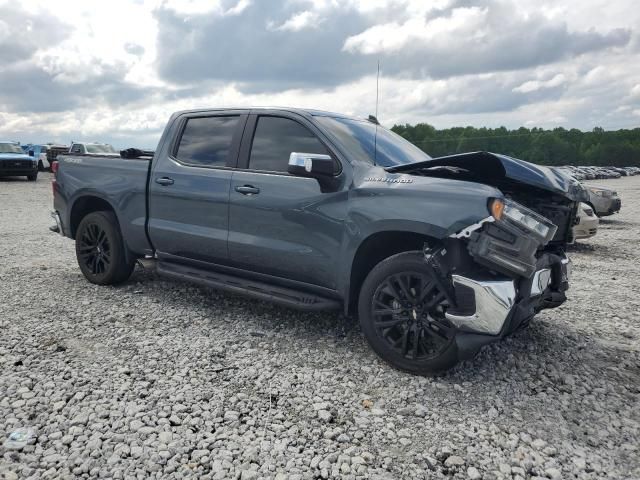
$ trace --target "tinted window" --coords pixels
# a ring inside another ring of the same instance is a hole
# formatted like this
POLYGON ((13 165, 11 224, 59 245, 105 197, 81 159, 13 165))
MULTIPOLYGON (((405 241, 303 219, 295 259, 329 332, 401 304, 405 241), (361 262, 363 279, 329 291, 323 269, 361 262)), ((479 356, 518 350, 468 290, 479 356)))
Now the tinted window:
POLYGON ((22 154, 24 153, 22 149, 18 145, 10 143, 0 143, 0 153, 17 153, 22 154))
POLYGON ((283 172, 287 172, 289 157, 292 152, 306 153, 329 154, 327 150, 314 134, 297 122, 285 118, 264 116, 259 118, 254 136, 249 163, 249 168, 255 170, 261 170, 283 172))
POLYGON ((88 145, 86 146, 88 153, 92 153, 96 154, 103 153, 117 153, 113 146, 112 146, 108 144, 95 144, 93 145, 88 145))
POLYGON ((351 155, 359 160, 377 164, 384 167, 400 165, 430 160, 430 156, 400 136, 385 128, 364 120, 357 120, 345 118, 336 118, 321 116, 317 116, 316 120, 325 127, 329 134, 351 155))
POLYGON ((239 116, 217 116, 211 117, 190 118, 187 122, 180 141, 176 155, 178 159, 186 163, 207 166, 226 166, 234 133, 239 120, 239 116))
POLYGON ((81 145, 77 145, 77 144, 73 146, 71 152, 74 153, 82 153, 82 149, 81 145))

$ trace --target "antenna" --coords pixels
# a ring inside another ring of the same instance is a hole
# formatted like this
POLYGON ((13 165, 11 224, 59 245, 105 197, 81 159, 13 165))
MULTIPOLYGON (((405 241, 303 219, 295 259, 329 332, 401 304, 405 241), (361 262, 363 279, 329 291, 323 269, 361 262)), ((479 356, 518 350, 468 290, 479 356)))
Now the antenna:
POLYGON ((375 119, 376 119, 375 123, 374 144, 374 166, 377 165, 377 132, 379 123, 377 119, 378 117, 379 93, 379 88, 380 66, 380 62, 378 58, 377 65, 376 89, 376 92, 375 119))
POLYGON ((376 88, 376 101, 375 116, 377 119, 378 115, 379 95, 379 87, 380 67, 380 62, 378 59, 377 65, 377 69, 376 88))

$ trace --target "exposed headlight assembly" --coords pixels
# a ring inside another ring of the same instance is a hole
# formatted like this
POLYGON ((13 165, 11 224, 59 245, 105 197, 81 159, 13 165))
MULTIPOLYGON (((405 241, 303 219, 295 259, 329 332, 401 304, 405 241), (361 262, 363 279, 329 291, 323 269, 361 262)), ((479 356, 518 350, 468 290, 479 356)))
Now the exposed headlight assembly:
POLYGON ((507 199, 493 199, 490 205, 490 211, 496 220, 500 220, 511 223, 522 229, 524 233, 531 234, 539 238, 541 244, 545 244, 551 240, 557 231, 557 226, 552 223, 546 218, 530 209, 520 204, 507 199), (502 203, 502 207, 496 206, 502 203), (499 216, 495 216, 498 212, 499 216))
POLYGON ((488 207, 494 221, 486 223, 481 228, 470 233, 467 247, 471 255, 477 262, 494 270, 511 276, 516 275, 529 278, 536 270, 537 259, 536 255, 537 249, 551 240, 557 231, 557 226, 541 215, 515 202, 505 199, 492 199, 489 203, 488 207))
POLYGON ((545 244, 551 240, 555 234, 558 227, 541 215, 519 204, 507 200, 505 201, 504 218, 509 221, 511 221, 524 229, 529 231, 537 235, 544 241, 541 243, 545 244))

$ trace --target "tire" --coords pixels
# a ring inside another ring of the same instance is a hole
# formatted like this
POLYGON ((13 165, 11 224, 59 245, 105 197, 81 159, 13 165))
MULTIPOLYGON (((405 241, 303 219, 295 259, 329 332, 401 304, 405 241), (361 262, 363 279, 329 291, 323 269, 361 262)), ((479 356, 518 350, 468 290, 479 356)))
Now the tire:
POLYGON ((37 180, 38 173, 37 172, 33 174, 27 176, 27 180, 29 181, 33 181, 33 182, 37 180))
POLYGON ((131 275, 135 266, 135 259, 128 261, 124 244, 116 216, 111 211, 97 211, 89 214, 83 218, 78 227, 76 234, 76 255, 79 267, 87 280, 92 283, 100 285, 111 285, 121 283, 127 280, 131 275))
POLYGON ((413 251, 398 254, 385 259, 373 268, 364 281, 360 292, 358 306, 360 325, 366 339, 377 355, 397 369, 420 375, 433 375, 451 368, 458 362, 458 352, 455 337, 457 332, 455 328, 444 316, 443 306, 446 301, 443 294, 433 282, 433 277, 425 266, 424 256, 423 252, 413 251))
POLYGON ((45 170, 44 165, 41 159, 40 161, 39 159, 38 164, 38 171, 40 171, 40 172, 45 170))

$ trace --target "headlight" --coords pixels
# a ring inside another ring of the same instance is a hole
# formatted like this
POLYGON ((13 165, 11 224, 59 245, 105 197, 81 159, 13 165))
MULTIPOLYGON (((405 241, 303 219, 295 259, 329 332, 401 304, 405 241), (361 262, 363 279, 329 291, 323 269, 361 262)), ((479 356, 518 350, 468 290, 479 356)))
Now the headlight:
POLYGON ((544 217, 533 211, 517 203, 507 199, 503 200, 495 199, 490 203, 490 210, 493 216, 494 213, 496 202, 499 202, 503 204, 502 210, 499 217, 494 216, 498 220, 503 220, 514 224, 525 231, 534 235, 540 238, 542 243, 546 243, 552 239, 557 230, 557 226, 544 217))
POLYGON ((609 198, 615 195, 617 193, 612 191, 593 188, 592 187, 589 191, 595 194, 604 198, 609 198))

